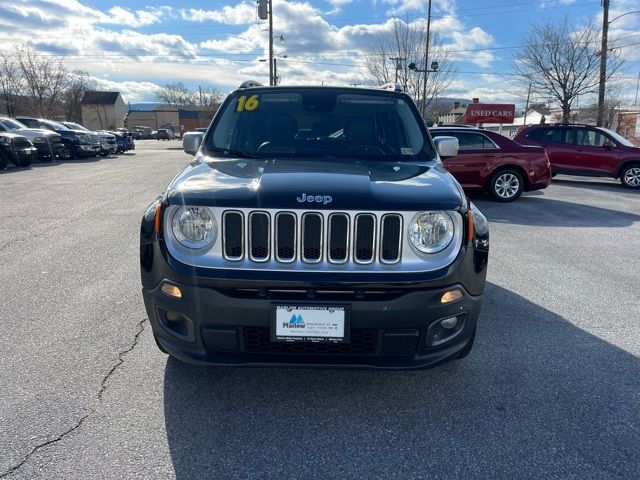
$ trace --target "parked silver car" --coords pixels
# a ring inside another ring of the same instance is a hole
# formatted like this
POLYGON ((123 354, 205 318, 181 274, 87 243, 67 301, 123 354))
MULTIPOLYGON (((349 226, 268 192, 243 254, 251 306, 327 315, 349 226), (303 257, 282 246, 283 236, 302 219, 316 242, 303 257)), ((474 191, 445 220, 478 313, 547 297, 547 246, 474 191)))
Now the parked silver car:
POLYGON ((30 128, 18 121, 7 117, 0 117, 0 132, 9 132, 23 136, 31 142, 37 150, 38 158, 42 161, 51 161, 57 157, 63 150, 64 146, 60 135, 54 131, 46 129, 36 128, 30 128))

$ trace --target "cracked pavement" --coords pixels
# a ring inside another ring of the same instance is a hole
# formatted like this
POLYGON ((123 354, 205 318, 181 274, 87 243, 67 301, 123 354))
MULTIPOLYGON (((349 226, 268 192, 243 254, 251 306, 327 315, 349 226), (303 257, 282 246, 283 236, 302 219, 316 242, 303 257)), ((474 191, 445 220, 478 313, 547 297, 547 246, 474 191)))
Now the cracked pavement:
POLYGON ((491 221, 492 239, 489 279, 476 344, 468 359, 432 370, 415 372, 201 368, 171 360, 157 350, 146 319, 139 286, 138 233, 140 214, 189 158, 167 143, 139 142, 136 153, 105 159, 36 165, 30 170, 10 169, 0 173, 0 289, 2 293, 0 349, 0 477, 13 479, 232 478, 639 478, 640 330, 639 315, 640 193, 624 190, 613 180, 557 176, 549 190, 527 194, 514 204, 501 205, 478 196, 476 202, 491 221))

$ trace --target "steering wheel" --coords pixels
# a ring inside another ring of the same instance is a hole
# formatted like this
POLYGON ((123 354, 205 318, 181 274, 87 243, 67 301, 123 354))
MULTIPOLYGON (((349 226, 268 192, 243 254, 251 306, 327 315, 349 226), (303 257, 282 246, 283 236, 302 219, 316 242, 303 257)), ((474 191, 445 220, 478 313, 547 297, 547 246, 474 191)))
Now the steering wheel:
POLYGON ((377 146, 363 144, 352 147, 347 150, 347 153, 355 153, 381 155, 386 155, 386 152, 381 148, 377 146))

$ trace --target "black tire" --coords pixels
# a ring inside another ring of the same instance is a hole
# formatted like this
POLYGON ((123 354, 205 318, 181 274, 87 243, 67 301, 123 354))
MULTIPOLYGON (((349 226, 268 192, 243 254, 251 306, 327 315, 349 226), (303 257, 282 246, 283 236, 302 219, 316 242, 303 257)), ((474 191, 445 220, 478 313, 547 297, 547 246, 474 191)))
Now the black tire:
POLYGON ((624 166, 620 173, 620 180, 623 186, 627 188, 636 190, 640 189, 640 163, 633 163, 624 166))
POLYGON ((495 200, 505 203, 514 201, 519 198, 523 191, 524 183, 522 175, 518 170, 510 168, 500 170, 493 175, 489 185, 489 192, 495 200))
POLYGON ((0 151, 0 170, 2 170, 6 168, 8 164, 8 160, 6 154, 2 151, 0 151))
POLYGON ((154 339, 157 346, 160 351, 165 354, 168 354, 168 352, 164 349, 158 340, 155 334, 154 335, 154 339))
POLYGON ((76 158, 76 155, 75 150, 73 146, 65 143, 62 150, 60 152, 59 156, 61 160, 72 160, 76 158))
POLYGON ((21 168, 26 168, 30 166, 31 164, 31 159, 28 157, 27 157, 20 159, 18 162, 18 166, 21 168))
POLYGON ((476 330, 474 329, 473 333, 467 344, 465 346, 461 351, 458 357, 458 359, 462 359, 468 356, 474 344, 475 338, 476 330))

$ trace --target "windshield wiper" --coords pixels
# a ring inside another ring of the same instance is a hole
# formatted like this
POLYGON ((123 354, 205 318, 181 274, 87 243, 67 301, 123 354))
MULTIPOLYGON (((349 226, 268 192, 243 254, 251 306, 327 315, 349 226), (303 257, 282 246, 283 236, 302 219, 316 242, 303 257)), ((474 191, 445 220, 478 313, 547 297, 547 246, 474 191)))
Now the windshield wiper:
POLYGON ((251 154, 237 150, 223 148, 215 147, 208 147, 207 150, 214 152, 223 153, 240 158, 253 158, 258 159, 262 157, 255 155, 251 154))

